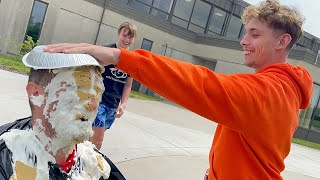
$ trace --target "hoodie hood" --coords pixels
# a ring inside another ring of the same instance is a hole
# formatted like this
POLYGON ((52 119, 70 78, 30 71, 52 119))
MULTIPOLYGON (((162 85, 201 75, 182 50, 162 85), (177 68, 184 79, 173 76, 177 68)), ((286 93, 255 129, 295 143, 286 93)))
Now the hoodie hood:
POLYGON ((305 68, 301 66, 294 66, 287 63, 283 63, 279 64, 274 64, 261 69, 258 73, 264 72, 263 73, 271 72, 270 71, 279 73, 284 74, 290 78, 290 79, 294 80, 297 85, 299 89, 297 90, 300 92, 301 98, 300 109, 305 109, 309 106, 311 98, 313 91, 313 81, 311 76, 305 68))

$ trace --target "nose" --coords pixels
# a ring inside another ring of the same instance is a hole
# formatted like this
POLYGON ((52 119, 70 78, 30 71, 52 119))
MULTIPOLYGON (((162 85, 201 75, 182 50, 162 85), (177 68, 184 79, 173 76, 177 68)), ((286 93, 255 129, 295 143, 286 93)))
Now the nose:
POLYGON ((131 37, 130 36, 126 36, 124 40, 126 43, 130 43, 131 41, 131 37))
POLYGON ((241 46, 245 46, 249 44, 247 37, 247 35, 244 35, 240 42, 241 46))

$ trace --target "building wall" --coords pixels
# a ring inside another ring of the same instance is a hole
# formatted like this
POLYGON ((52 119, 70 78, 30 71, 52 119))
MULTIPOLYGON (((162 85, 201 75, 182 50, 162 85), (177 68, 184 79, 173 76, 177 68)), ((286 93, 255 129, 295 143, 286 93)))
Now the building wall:
POLYGON ((7 43, 11 40, 15 42, 16 44, 20 44, 24 39, 27 26, 33 4, 33 0, 2 0, 0 6, 0 49, 1 53, 4 53, 15 54, 15 48, 13 44, 7 43))
POLYGON ((295 65, 299 65, 305 67, 308 71, 312 77, 314 82, 320 84, 320 68, 312 64, 302 61, 292 59, 288 59, 288 63, 295 65))

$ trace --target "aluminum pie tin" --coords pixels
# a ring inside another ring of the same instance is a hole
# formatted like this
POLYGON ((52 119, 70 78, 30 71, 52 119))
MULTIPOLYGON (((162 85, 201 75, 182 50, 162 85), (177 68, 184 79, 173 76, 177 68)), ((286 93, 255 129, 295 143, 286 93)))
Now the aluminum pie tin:
POLYGON ((104 72, 104 67, 99 64, 95 58, 87 54, 74 54, 54 53, 44 52, 45 45, 41 45, 34 48, 30 51, 30 52, 23 56, 22 61, 23 62, 25 66, 35 69, 50 69, 65 68, 69 67, 88 66, 95 66, 99 67, 101 73, 104 72))

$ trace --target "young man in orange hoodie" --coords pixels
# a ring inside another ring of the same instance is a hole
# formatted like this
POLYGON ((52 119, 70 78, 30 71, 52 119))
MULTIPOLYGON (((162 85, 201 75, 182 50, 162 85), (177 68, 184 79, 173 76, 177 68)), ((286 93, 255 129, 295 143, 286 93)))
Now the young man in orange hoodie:
POLYGON ((278 0, 267 0, 257 6, 251 5, 245 9, 242 17, 246 32, 241 42, 244 50, 244 64, 255 69, 256 74, 237 74, 229 75, 217 74, 206 68, 154 54, 144 50, 138 50, 131 52, 124 49, 112 49, 86 44, 60 44, 48 46, 46 51, 51 52, 78 53, 87 53, 93 55, 102 65, 113 64, 147 87, 168 99, 198 114, 219 124, 216 130, 209 158, 210 168, 207 175, 209 180, 218 179, 229 180, 242 179, 282 179, 280 174, 285 168, 284 161, 290 150, 291 139, 298 125, 298 116, 299 110, 308 107, 312 93, 312 79, 308 72, 301 66, 293 66, 287 63, 287 58, 289 51, 302 35, 302 18, 298 12, 284 5, 280 4, 278 0))

